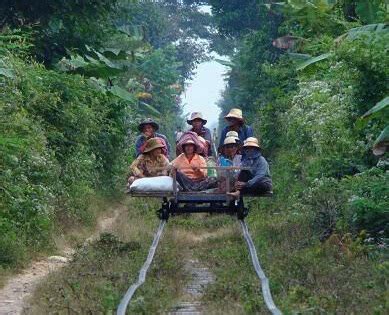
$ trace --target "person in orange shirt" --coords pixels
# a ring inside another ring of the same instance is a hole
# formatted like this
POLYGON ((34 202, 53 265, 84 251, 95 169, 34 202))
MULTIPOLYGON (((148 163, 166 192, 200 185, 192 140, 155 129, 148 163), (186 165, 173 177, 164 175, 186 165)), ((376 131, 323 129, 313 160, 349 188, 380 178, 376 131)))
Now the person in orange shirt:
POLYGON ((177 181, 181 186, 184 191, 198 191, 216 187, 216 178, 207 178, 207 169, 203 168, 207 166, 206 160, 195 152, 199 149, 197 144, 193 140, 188 140, 182 144, 183 151, 184 152, 171 162, 173 167, 177 170, 176 177, 177 181))

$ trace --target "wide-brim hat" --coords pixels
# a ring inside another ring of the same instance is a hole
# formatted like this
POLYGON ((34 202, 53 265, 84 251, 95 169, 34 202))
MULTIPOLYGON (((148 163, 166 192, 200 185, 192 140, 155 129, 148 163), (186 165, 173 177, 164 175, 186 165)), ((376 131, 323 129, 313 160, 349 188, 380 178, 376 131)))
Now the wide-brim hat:
POLYGON ((242 110, 237 108, 232 108, 234 109, 231 109, 229 113, 225 116, 223 117, 226 119, 230 118, 234 118, 239 120, 244 121, 243 114, 242 115, 242 110))
POLYGON ((207 123, 207 120, 204 119, 201 112, 193 112, 191 115, 190 119, 187 120, 187 122, 190 126, 192 124, 193 120, 198 119, 202 120, 204 125, 207 123))
POLYGON ((146 145, 144 149, 143 153, 147 153, 153 151, 155 149, 159 148, 163 148, 166 146, 157 138, 151 138, 146 141, 146 145))
POLYGON ((244 142, 243 147, 253 147, 260 148, 260 144, 258 139, 254 137, 251 137, 247 138, 244 142))
POLYGON ((239 138, 237 137, 226 137, 223 143, 223 146, 231 144, 234 144, 238 146, 238 144, 239 138))
POLYGON ((226 134, 226 138, 230 137, 234 137, 239 139, 239 135, 238 132, 234 131, 228 131, 226 134))
POLYGON ((138 125, 138 129, 141 133, 142 132, 145 125, 151 125, 155 130, 156 132, 159 128, 159 125, 152 119, 150 118, 148 118, 144 120, 138 125))

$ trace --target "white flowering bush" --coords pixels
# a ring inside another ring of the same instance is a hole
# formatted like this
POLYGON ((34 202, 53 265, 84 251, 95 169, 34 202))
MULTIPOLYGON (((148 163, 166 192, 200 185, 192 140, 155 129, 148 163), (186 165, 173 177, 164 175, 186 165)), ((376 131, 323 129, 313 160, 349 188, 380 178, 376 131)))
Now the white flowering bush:
POLYGON ((357 164, 356 160, 359 156, 362 149, 355 136, 351 127, 353 123, 354 117, 352 109, 352 88, 347 86, 339 87, 334 87, 332 83, 324 80, 317 80, 315 81, 303 81, 298 84, 298 93, 292 98, 292 105, 290 109, 284 113, 283 118, 285 128, 286 142, 296 154, 302 155, 307 158, 301 160, 310 175, 313 177, 317 176, 319 167, 321 174, 337 176, 337 174, 344 172, 343 166, 348 166, 352 163, 357 164))

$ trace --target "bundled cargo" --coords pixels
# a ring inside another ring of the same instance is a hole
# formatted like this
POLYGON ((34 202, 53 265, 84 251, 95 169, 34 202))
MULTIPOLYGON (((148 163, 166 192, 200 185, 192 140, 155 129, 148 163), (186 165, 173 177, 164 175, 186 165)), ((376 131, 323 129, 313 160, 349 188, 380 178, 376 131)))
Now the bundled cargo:
POLYGON ((174 191, 173 186, 173 178, 172 178, 168 176, 159 176, 155 177, 151 177, 136 179, 131 185, 129 189, 130 192, 172 192, 174 191))

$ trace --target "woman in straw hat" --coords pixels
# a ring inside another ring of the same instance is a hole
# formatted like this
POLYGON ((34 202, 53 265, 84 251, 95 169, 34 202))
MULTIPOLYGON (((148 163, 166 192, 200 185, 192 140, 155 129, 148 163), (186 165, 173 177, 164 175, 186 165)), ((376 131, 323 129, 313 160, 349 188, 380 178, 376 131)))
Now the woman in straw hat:
POLYGON ((191 131, 196 133, 196 134, 204 139, 208 142, 208 156, 212 156, 212 140, 211 131, 207 128, 204 125, 208 122, 203 117, 201 112, 193 112, 191 115, 190 119, 187 120, 187 123, 193 127, 188 131, 191 131))
MULTIPOLYGON (((218 159, 218 165, 224 167, 229 167, 233 166, 236 167, 240 166, 242 155, 238 154, 239 144, 239 139, 236 132, 236 137, 235 135, 228 137, 224 140, 223 146, 221 149, 221 154, 218 159)), ((225 192, 227 188, 227 181, 229 181, 229 187, 233 187, 237 177, 238 170, 229 171, 225 170, 219 170, 219 191, 225 192)))
POLYGON ((238 155, 239 143, 239 139, 238 137, 230 136, 225 139, 223 145, 221 149, 221 155, 219 156, 218 163, 219 166, 240 166, 241 162, 241 157, 242 157, 239 153, 238 155))
POLYGON ((146 141, 146 144, 142 154, 137 157, 133 162, 130 167, 130 175, 128 180, 128 184, 131 185, 133 181, 139 178, 149 177, 164 176, 168 175, 169 161, 162 152, 165 146, 161 138, 151 138, 146 141))
POLYGON ((177 181, 181 186, 184 191, 198 191, 207 189, 216 184, 216 179, 212 178, 207 178, 207 169, 203 168, 207 166, 206 160, 196 152, 199 149, 198 144, 194 141, 189 139, 182 143, 183 153, 179 155, 176 159, 171 162, 172 166, 177 170, 176 177, 177 181))
POLYGON ((222 130, 220 139, 219 148, 221 148, 223 144, 228 132, 234 131, 238 133, 239 138, 242 143, 249 137, 253 137, 253 131, 252 127, 245 125, 244 120, 242 113, 242 110, 236 108, 232 108, 229 113, 224 117, 228 125, 222 130))
POLYGON ((136 151, 136 157, 143 153, 146 145, 146 140, 153 138, 158 138, 162 140, 165 145, 163 149, 163 153, 168 159, 170 154, 170 146, 166 136, 162 134, 155 132, 159 130, 159 126, 152 118, 147 118, 138 125, 138 129, 141 133, 137 138, 135 143, 136 151))
POLYGON ((241 170, 238 176, 238 179, 235 184, 236 192, 231 193, 229 194, 237 198, 242 194, 260 194, 272 191, 272 183, 268 164, 266 160, 262 155, 260 151, 260 147, 258 139, 253 137, 249 137, 244 141, 243 148, 244 152, 241 163, 241 167, 250 168, 247 170, 241 170))

